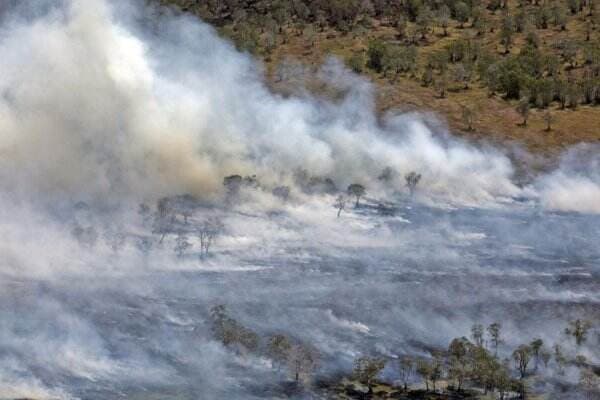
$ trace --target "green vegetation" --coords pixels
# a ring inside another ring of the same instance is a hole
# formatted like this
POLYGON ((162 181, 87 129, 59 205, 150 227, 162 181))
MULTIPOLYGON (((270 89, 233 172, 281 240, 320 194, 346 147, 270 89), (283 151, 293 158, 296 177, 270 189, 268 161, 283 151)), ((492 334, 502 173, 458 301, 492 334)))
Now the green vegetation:
POLYGON ((408 103, 431 108, 446 116, 455 129, 467 132, 484 132, 552 147, 584 140, 599 140, 600 135, 595 128, 600 121, 600 111, 596 106, 600 101, 600 15, 593 0, 403 0, 337 0, 333 1, 303 0, 286 1, 278 0, 160 0, 197 15, 217 27, 224 36, 232 39, 238 48, 264 58, 270 70, 290 56, 307 63, 317 63, 330 53, 346 60, 351 70, 368 75, 381 85, 396 86, 400 92, 379 99, 379 108, 391 108, 408 103))
MULTIPOLYGON (((567 365, 575 366, 579 371, 579 383, 571 390, 594 396, 600 393, 600 376, 581 354, 566 356, 560 344, 554 344, 554 358, 542 339, 535 338, 528 344, 521 344, 506 358, 501 358, 498 353, 498 345, 503 343, 501 323, 496 322, 489 325, 486 330, 482 324, 474 324, 471 330, 472 341, 465 337, 454 338, 445 349, 430 349, 430 357, 406 355, 399 357, 361 355, 355 359, 351 374, 335 382, 320 380, 317 387, 331 395, 327 398, 351 399, 356 398, 385 399, 476 399, 491 398, 504 400, 529 398, 535 382, 547 378, 556 367, 561 375, 567 365), (383 370, 388 367, 392 369, 398 385, 383 381, 381 377, 383 370), (542 363, 545 372, 541 374, 542 363)), ((213 306, 210 312, 214 336, 225 346, 243 356, 253 353, 270 359, 275 372, 287 371, 288 379, 300 388, 312 386, 311 382, 317 374, 320 356, 319 352, 309 344, 281 333, 272 334, 264 340, 251 330, 230 316, 225 305, 213 306)), ((576 338, 591 328, 591 322, 577 319, 568 323, 568 327, 565 331, 566 339, 572 336, 576 338)), ((576 345, 578 350, 583 341, 576 345)))

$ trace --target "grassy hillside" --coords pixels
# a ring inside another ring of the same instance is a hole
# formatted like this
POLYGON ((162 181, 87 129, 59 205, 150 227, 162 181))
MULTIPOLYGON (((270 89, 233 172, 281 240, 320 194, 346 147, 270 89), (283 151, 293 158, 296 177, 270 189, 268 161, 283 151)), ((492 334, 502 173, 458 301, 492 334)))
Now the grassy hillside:
POLYGON ((377 104, 379 110, 398 109, 432 110, 445 118, 453 130, 474 138, 497 142, 516 141, 537 152, 551 153, 578 142, 595 142, 600 140, 600 22, 600 13, 593 0, 486 0, 407 0, 399 1, 377 0, 288 1, 266 0, 162 0, 215 25, 224 36, 232 39, 240 49, 249 51, 263 59, 275 89, 282 85, 276 77, 283 61, 291 59, 308 66, 318 67, 328 55, 338 56, 357 72, 366 75, 379 85, 377 104))

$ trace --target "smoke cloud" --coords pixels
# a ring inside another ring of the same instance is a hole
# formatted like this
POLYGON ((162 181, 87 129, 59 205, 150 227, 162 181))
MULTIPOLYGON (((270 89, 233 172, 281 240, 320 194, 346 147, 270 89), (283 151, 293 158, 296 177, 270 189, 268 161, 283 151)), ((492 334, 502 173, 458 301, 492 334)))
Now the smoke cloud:
MULTIPOLYGON (((315 76, 345 95, 332 101, 301 90, 289 97, 269 91, 260 64, 222 39, 205 23, 139 2, 66 0, 5 2, 0 6, 0 317, 0 397, 65 398, 281 398, 286 376, 261 354, 240 354, 222 345, 211 332, 209 307, 225 303, 234 317, 262 337, 280 332, 313 345, 321 353, 320 377, 348 371, 356 355, 377 353, 392 357, 404 354, 423 355, 433 346, 446 346, 451 337, 467 335, 471 323, 503 321, 505 353, 537 332, 547 343, 562 342, 565 321, 579 316, 599 320, 598 222, 600 182, 597 146, 583 145, 566 152, 557 168, 524 186, 514 183, 514 166, 503 152, 490 146, 476 146, 452 137, 440 122, 421 114, 376 116, 372 85, 332 58, 315 76), (226 226, 210 257, 199 259, 197 238, 193 238, 188 253, 175 258, 173 234, 159 241, 150 220, 138 212, 139 202, 154 206, 160 197, 187 194, 196 198, 190 226, 216 216, 226 226), (296 180, 300 169, 312 177, 331 178, 341 192, 352 182, 367 187, 364 209, 349 204, 338 219, 334 208, 335 194, 306 194, 296 180), (260 188, 241 188, 238 203, 228 204, 222 178, 234 174, 258 176, 260 188), (414 197, 409 195, 403 176, 413 170, 423 176, 414 197), (273 186, 291 186, 288 202, 270 194, 273 186), (394 172, 387 181, 376 179, 387 166, 394 172), (396 212, 382 215, 380 205, 385 203, 396 212), (139 244, 151 239, 152 249, 139 244)), ((593 362, 599 361, 597 331, 580 351, 593 362)))

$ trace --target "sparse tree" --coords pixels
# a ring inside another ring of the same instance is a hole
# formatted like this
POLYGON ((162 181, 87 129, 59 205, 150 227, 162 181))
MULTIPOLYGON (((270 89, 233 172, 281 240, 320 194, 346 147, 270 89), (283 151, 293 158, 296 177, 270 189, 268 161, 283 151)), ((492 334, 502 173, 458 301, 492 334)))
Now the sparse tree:
POLYGON ((439 27, 443 29, 443 35, 444 37, 448 36, 448 34, 447 27, 448 29, 451 13, 451 12, 447 5, 443 4, 438 10, 436 14, 436 22, 439 27))
POLYGON ((385 360, 380 358, 372 357, 361 357, 355 360, 353 374, 356 379, 363 384, 367 385, 369 394, 373 394, 373 385, 378 375, 385 366, 385 360))
POLYGON ((364 56, 362 52, 357 52, 352 55, 348 60, 348 65, 353 72, 358 73, 362 73, 364 69, 365 63, 365 61, 364 56))
POLYGON ((274 196, 279 198, 284 201, 288 200, 290 194, 290 190, 289 186, 278 186, 274 188, 273 187, 272 193, 274 196))
POLYGON ((563 352, 562 348, 559 344, 555 344, 554 347, 554 356, 558 369, 559 374, 563 375, 564 371, 564 368, 566 364, 567 360, 563 352))
POLYGON ((540 356, 544 365, 545 368, 547 368, 552 356, 551 352, 545 349, 542 349, 540 353, 540 356))
POLYGON ((405 176, 406 185, 408 188, 411 195, 412 196, 413 195, 415 191, 417 186, 421 179, 421 174, 419 174, 413 171, 412 171, 405 176))
POLYGON ((294 378, 294 380, 297 384, 303 376, 306 380, 311 375, 318 366, 319 356, 318 352, 314 349, 308 346, 298 343, 293 345, 289 352, 288 363, 288 367, 294 378))
POLYGON ((530 344, 531 351, 535 361, 534 368, 537 371, 541 357, 541 353, 544 343, 542 339, 540 338, 535 338, 530 344))
POLYGON ((94 247, 98 239, 98 234, 96 230, 93 226, 83 227, 77 223, 73 229, 72 229, 71 233, 79 243, 81 245, 88 247, 94 247))
POLYGON ((417 31, 420 35, 421 40, 425 40, 428 32, 433 20, 431 9, 425 6, 421 7, 415 21, 417 31))
POLYGON ((290 355, 292 348, 292 344, 288 338, 288 337, 282 334, 277 334, 270 337, 268 341, 268 347, 267 352, 270 358, 279 366, 286 364, 290 355))
POLYGON ((366 192, 366 191, 365 187, 359 184, 355 183, 348 185, 347 192, 347 194, 355 197, 356 198, 355 207, 358 208, 359 206, 359 202, 361 197, 363 197, 366 192))
POLYGON ((392 181, 397 173, 389 166, 384 168, 380 174, 377 179, 382 182, 388 183, 392 181))
POLYGON ((501 334, 501 324, 497 322, 494 322, 487 327, 487 331, 490 339, 490 342, 494 348, 494 352, 495 356, 497 356, 499 344, 502 343, 501 334))
POLYGON ((220 219, 216 218, 210 218, 200 223, 196 228, 196 235, 200 241, 201 248, 200 253, 201 258, 208 256, 210 248, 218 236, 223 232, 224 226, 220 219))
POLYGON ((126 241, 126 237, 124 233, 120 231, 115 231, 109 230, 104 233, 104 238, 106 242, 112 250, 113 252, 118 253, 124 246, 126 241))
POLYGON ((600 379, 596 373, 590 368, 585 368, 580 371, 579 385, 583 393, 588 400, 592 400, 600 398, 600 379))
POLYGON ((468 131, 472 131, 473 130, 473 126, 474 114, 473 109, 467 105, 462 105, 462 116, 463 122, 466 126, 468 131))
POLYGON ((179 233, 176 238, 176 244, 174 249, 178 257, 182 257, 187 250, 187 249, 191 247, 191 244, 188 240, 187 236, 183 233, 179 233))
POLYGON ((398 367, 400 378, 403 383, 404 389, 406 392, 408 389, 408 383, 411 377, 414 372, 415 365, 414 360, 410 357, 406 356, 398 359, 398 367))
POLYGON ((449 360, 449 368, 448 373, 450 378, 455 380, 457 390, 461 391, 464 380, 468 377, 470 372, 469 367, 468 358, 467 356, 469 352, 471 344, 466 337, 453 339, 448 348, 449 360))
POLYGON ((259 338, 257 334, 228 315, 227 308, 223 305, 212 306, 210 310, 210 315, 212 322, 212 329, 216 338, 221 341, 224 345, 236 348, 240 351, 244 352, 257 350, 259 342, 259 338))
POLYGON ((526 375, 529 362, 530 362, 532 351, 531 347, 527 345, 520 345, 513 353, 513 359, 515 362, 515 366, 520 374, 520 378, 523 379, 526 375))
POLYGON ((471 336, 476 346, 481 347, 483 347, 484 341, 484 328, 482 324, 474 324, 471 328, 471 336))
POLYGON ((523 119, 522 126, 527 126, 527 124, 529 113, 530 107, 529 100, 528 98, 524 98, 519 101, 519 102, 517 106, 516 111, 520 114, 523 119))
POLYGON ((377 72, 382 72, 384 65, 384 59, 388 50, 386 45, 383 41, 379 40, 373 40, 369 42, 367 53, 367 66, 377 72))
POLYGON ((547 111, 545 111, 543 115, 543 119, 546 124, 546 131, 550 132, 552 128, 551 126, 554 120, 554 118, 552 114, 548 109, 547 111))
POLYGON ((425 359, 419 359, 416 364, 416 371, 418 375, 420 375, 424 382, 426 387, 426 390, 428 393, 429 389, 429 380, 430 372, 432 368, 430 363, 425 359))
POLYGON ((504 45, 506 54, 510 53, 510 48, 513 42, 513 37, 515 29, 514 19, 511 15, 507 13, 503 18, 501 27, 500 32, 500 40, 502 45, 504 45))
POLYGON ((565 334, 574 338, 576 344, 578 348, 587 340, 587 336, 588 332, 591 327, 591 322, 586 320, 576 319, 577 320, 570 321, 568 326, 565 330, 565 334))
POLYGON ((468 5, 464 2, 462 1, 458 1, 455 6, 455 16, 460 25, 459 25, 461 29, 464 27, 464 23, 468 21, 470 14, 470 9, 468 5))
POLYGON ((229 196, 234 196, 238 194, 240 189, 242 185, 242 177, 239 175, 231 175, 224 178, 223 182, 224 188, 225 186, 226 194, 229 196))
POLYGON ((341 214, 341 213, 345 208, 346 204, 346 200, 345 196, 340 194, 336 199, 334 206, 338 211, 337 212, 337 217, 339 218, 341 214))
POLYGON ((433 392, 436 392, 436 383, 442 378, 443 374, 443 363, 440 354, 435 354, 430 364, 429 377, 432 383, 432 388, 433 392))
POLYGON ((147 254, 151 250, 152 246, 152 242, 150 238, 144 237, 140 237, 135 243, 136 246, 142 253, 147 254))
POLYGON ((435 89, 439 96, 442 99, 446 97, 446 92, 448 84, 446 72, 444 70, 439 76, 434 79, 434 85, 435 89))

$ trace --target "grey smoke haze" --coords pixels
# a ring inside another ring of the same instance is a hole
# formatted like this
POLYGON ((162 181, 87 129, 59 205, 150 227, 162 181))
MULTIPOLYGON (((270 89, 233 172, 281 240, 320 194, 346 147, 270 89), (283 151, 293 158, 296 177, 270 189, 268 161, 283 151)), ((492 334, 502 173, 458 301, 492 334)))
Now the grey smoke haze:
MULTIPOLYGON (((285 374, 276 372, 265 357, 251 355, 241 356, 223 346, 211 335, 207 309, 216 304, 226 303, 234 316, 263 336, 281 331, 315 345, 322 354, 321 374, 348 370, 355 355, 375 352, 386 355, 423 354, 428 346, 445 346, 452 337, 467 335, 471 323, 501 320, 506 330, 506 350, 539 334, 549 343, 566 340, 561 334, 566 320, 581 316, 599 320, 599 257, 600 192, 597 147, 584 145, 566 152, 558 169, 523 188, 514 185, 511 161, 494 148, 478 148, 454 138, 418 114, 390 116, 381 121, 375 117, 372 86, 332 60, 324 66, 319 76, 347 94, 336 103, 306 95, 285 97, 269 92, 256 62, 216 36, 210 27, 188 17, 168 15, 138 3, 100 0, 74 0, 60 2, 23 1, 2 9, 0 32, 0 322, 0 397, 71 398, 277 398, 285 374), (172 236, 146 256, 134 246, 151 228, 136 212, 140 200, 151 204, 162 195, 195 194, 209 205, 192 215, 192 223, 207 214, 221 215, 228 231, 217 243, 214 257, 199 262, 195 248, 183 259, 174 258, 172 236), (221 206, 223 177, 230 174, 257 175, 266 187, 292 183, 297 168, 331 178, 342 188, 355 181, 367 185, 369 198, 393 199, 400 212, 395 216, 380 217, 371 211, 347 211, 337 220, 331 195, 308 196, 293 187, 291 200, 284 204, 267 191, 242 191, 243 202, 228 210, 221 206), (414 200, 408 199, 402 176, 413 169, 424 175, 414 200), (75 224, 97 230, 97 243, 82 245, 71 235, 75 224), (113 253, 105 238, 117 232, 126 234, 124 249, 113 253), (387 165, 400 173, 390 186, 379 184, 376 178, 387 165), (91 208, 73 206, 83 199, 91 208)), ((582 351, 593 362, 600 361, 596 335, 582 351)))

